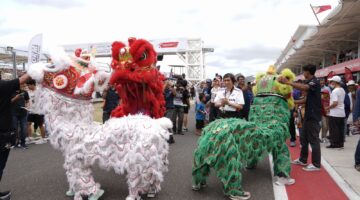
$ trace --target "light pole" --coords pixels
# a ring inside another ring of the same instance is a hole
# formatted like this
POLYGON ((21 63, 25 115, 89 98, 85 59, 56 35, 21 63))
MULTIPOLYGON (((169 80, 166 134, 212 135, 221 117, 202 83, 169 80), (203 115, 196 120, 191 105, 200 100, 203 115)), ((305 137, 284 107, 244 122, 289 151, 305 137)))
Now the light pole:
POLYGON ((15 79, 17 77, 17 73, 16 60, 16 53, 13 48, 14 47, 9 46, 6 48, 9 53, 10 51, 12 55, 13 69, 13 78, 15 79))

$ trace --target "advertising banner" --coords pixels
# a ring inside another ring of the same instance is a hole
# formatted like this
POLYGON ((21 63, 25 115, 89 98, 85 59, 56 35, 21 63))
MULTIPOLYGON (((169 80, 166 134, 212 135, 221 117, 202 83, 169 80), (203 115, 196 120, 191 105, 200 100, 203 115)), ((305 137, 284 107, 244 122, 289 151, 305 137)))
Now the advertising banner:
POLYGON ((42 34, 36 34, 31 40, 28 47, 28 65, 30 65, 39 62, 40 60, 42 45, 42 34))

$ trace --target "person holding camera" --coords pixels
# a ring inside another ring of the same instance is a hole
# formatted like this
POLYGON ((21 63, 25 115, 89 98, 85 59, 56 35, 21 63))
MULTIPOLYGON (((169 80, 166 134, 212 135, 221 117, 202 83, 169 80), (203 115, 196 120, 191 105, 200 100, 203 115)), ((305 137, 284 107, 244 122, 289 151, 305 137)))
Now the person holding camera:
POLYGON ((18 140, 15 146, 23 149, 27 149, 28 148, 26 144, 25 145, 25 140, 27 136, 27 111, 25 108, 29 100, 29 96, 27 92, 27 91, 24 90, 24 84, 22 84, 20 90, 17 90, 12 96, 11 103, 12 101, 12 115, 13 119, 12 120, 13 124, 13 128, 18 134, 18 140), (18 127, 20 128, 18 131, 18 127))
MULTIPOLYGON (((171 120, 174 125, 176 122, 175 114, 174 97, 176 96, 176 92, 173 84, 168 80, 166 80, 165 83, 164 93, 166 109, 165 116, 166 117, 171 120)), ((171 133, 168 141, 170 144, 175 143, 175 140, 174 140, 172 131, 170 130, 171 133)))
MULTIPOLYGON (((13 93, 20 89, 20 85, 25 83, 30 77, 29 75, 25 74, 19 78, 12 80, 0 80, 0 138, 0 180, 1 182, 2 174, 7 162, 10 150, 11 145, 11 141, 14 135, 15 135, 13 129, 12 122, 12 118, 11 101, 13 93)), ((0 199, 11 199, 11 193, 9 190, 4 192, 0 192, 0 199)))
POLYGON ((175 122, 173 125, 173 130, 174 134, 178 134, 183 135, 182 129, 183 125, 184 109, 184 100, 188 98, 188 93, 187 93, 183 83, 182 81, 178 81, 175 88, 176 94, 174 98, 175 118, 175 122), (176 122, 177 120, 177 124, 176 122))

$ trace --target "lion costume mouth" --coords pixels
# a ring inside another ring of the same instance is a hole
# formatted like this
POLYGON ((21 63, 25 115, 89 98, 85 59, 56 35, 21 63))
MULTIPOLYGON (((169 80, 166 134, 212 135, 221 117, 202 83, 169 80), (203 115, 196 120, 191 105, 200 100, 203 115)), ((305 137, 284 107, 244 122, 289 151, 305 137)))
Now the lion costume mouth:
POLYGON ((121 99, 121 104, 112 112, 112 116, 119 117, 125 116, 129 114, 133 114, 142 113, 157 118, 162 117, 165 112, 165 102, 163 94, 163 84, 164 76, 157 70, 155 66, 157 55, 152 45, 148 41, 141 39, 129 38, 129 46, 127 46, 121 42, 114 42, 112 45, 112 62, 111 66, 114 70, 110 80, 110 84, 114 85, 121 99))

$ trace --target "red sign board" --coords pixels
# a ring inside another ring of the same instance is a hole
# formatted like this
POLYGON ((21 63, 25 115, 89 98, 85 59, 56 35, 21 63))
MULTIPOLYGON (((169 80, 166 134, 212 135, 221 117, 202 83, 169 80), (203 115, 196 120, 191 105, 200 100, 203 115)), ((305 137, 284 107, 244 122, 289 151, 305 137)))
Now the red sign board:
POLYGON ((179 42, 163 42, 165 43, 161 43, 159 44, 160 48, 174 48, 178 46, 179 42))

